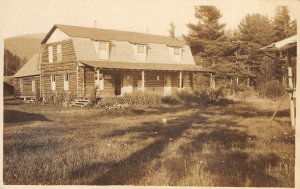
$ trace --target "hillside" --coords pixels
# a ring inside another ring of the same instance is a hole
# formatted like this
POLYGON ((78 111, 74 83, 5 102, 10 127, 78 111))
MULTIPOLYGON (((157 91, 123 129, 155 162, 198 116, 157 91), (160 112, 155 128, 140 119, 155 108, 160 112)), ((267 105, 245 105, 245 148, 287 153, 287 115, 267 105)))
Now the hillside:
POLYGON ((11 53, 15 54, 21 58, 21 59, 25 58, 28 60, 36 53, 37 53, 40 47, 40 43, 46 34, 30 34, 28 35, 24 35, 8 38, 4 40, 4 48, 9 50, 11 53))

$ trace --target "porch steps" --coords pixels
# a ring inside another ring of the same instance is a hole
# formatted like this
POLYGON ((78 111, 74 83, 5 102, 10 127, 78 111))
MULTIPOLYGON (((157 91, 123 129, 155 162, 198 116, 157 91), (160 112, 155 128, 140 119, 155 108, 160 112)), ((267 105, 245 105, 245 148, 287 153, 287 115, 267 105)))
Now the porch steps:
POLYGON ((71 102, 71 106, 80 107, 84 107, 88 105, 91 101, 86 99, 76 99, 75 101, 71 102))

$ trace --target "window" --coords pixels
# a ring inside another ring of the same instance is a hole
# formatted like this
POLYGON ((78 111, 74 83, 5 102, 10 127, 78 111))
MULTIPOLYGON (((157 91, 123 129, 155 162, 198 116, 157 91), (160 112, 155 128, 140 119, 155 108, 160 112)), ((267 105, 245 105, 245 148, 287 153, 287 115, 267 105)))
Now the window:
POLYGON ((64 90, 69 90, 69 74, 64 74, 64 90))
POLYGON ((144 51, 145 45, 138 45, 138 53, 144 53, 144 51))
POLYGON ((20 92, 23 92, 23 79, 21 77, 19 81, 20 83, 20 92))
POLYGON ((174 55, 180 55, 181 53, 181 48, 174 48, 174 55))
POLYGON ((99 42, 99 50, 102 51, 107 51, 107 42, 99 42))
POLYGON ((147 58, 146 45, 140 44, 133 44, 133 49, 135 53, 136 61, 145 62, 147 58))
POLYGON ((48 48, 48 59, 49 63, 53 63, 53 48, 54 47, 50 46, 48 48))
POLYGON ((60 43, 58 46, 57 44, 57 62, 61 62, 62 60, 62 47, 60 43))
POLYGON ((35 92, 36 88, 35 87, 35 80, 36 79, 32 78, 32 92, 35 92))
POLYGON ((55 75, 51 75, 51 90, 54 90, 52 91, 56 90, 56 76, 55 75))

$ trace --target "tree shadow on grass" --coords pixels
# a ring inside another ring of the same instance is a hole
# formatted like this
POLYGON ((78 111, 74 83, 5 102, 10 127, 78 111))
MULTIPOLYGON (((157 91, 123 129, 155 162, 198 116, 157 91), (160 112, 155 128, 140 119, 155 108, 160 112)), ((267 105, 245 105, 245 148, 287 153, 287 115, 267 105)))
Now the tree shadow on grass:
POLYGON ((241 187, 245 186, 258 187, 280 187, 280 183, 277 179, 270 175, 272 173, 267 171, 272 167, 276 166, 280 159, 277 155, 272 153, 264 155, 252 156, 248 153, 239 151, 233 152, 227 152, 223 154, 219 154, 213 153, 205 155, 205 157, 208 161, 206 166, 205 166, 204 170, 209 172, 217 176, 215 182, 215 186, 228 186, 241 187))
POLYGON ((75 179, 84 175, 85 178, 88 178, 90 174, 98 173, 96 174, 100 175, 94 181, 88 184, 107 185, 122 185, 126 184, 139 183, 140 179, 147 175, 148 172, 147 167, 153 159, 158 159, 161 154, 168 144, 180 137, 186 129, 188 129, 195 120, 199 118, 199 114, 194 114, 194 115, 182 117, 179 117, 170 121, 167 125, 163 125, 163 124, 156 121, 143 123, 141 126, 119 130, 113 131, 113 132, 103 136, 103 139, 127 135, 127 134, 138 133, 139 138, 144 138, 149 137, 149 134, 158 133, 154 136, 155 140, 147 146, 142 149, 135 152, 126 158, 122 160, 117 162, 105 163, 98 163, 90 165, 84 165, 78 169, 74 170, 70 175, 70 179, 75 179), (104 172, 98 171, 100 170, 104 172))
MULTIPOLYGON (((141 179, 150 174, 148 168, 153 160, 159 160, 165 148, 173 141, 181 137, 186 137, 183 133, 189 128, 196 132, 199 128, 201 132, 195 136, 189 138, 190 142, 179 147, 178 152, 185 155, 187 162, 194 153, 203 153, 201 155, 207 162, 203 169, 215 176, 214 185, 219 186, 279 186, 279 181, 268 172, 269 167, 276 166, 279 160, 278 156, 274 154, 258 155, 249 154, 245 149, 254 148, 256 137, 238 129, 245 127, 240 125, 234 120, 218 119, 214 121, 209 120, 200 114, 212 114, 209 116, 226 115, 230 115, 236 113, 219 107, 215 107, 212 109, 204 109, 195 111, 191 116, 168 116, 173 118, 165 125, 158 121, 145 122, 141 125, 117 130, 115 130, 100 137, 104 140, 116 137, 122 137, 127 135, 136 134, 139 139, 145 139, 152 136, 155 140, 144 148, 133 153, 129 156, 117 162, 100 162, 88 163, 72 171, 69 175, 69 179, 89 179, 91 175, 99 175, 87 184, 100 185, 111 185, 140 184, 141 179), (206 146, 210 146, 209 153, 204 153, 206 146)), ((196 162, 188 162, 188 168, 184 166, 182 158, 172 157, 166 162, 167 172, 172 178, 170 182, 164 184, 175 185, 181 179, 189 174, 188 171, 196 162)), ((237 116, 245 117, 254 116, 262 116, 260 111, 254 108, 241 107, 241 109, 237 108, 237 116)), ((153 112, 154 115, 159 114, 159 110, 153 112)), ((163 114, 171 111, 162 110, 163 114)), ((181 112, 185 108, 179 108, 181 112)), ((150 112, 143 112, 146 114, 150 112)))
POLYGON ((278 187, 280 183, 277 179, 271 176, 267 169, 277 165, 280 159, 277 155, 272 153, 265 155, 249 154, 246 150, 255 148, 255 140, 258 138, 255 136, 231 127, 220 127, 218 120, 217 122, 212 122, 210 127, 205 126, 196 128, 194 129, 202 129, 204 132, 198 134, 196 137, 192 138, 191 142, 183 145, 179 147, 179 151, 187 156, 191 156, 195 152, 199 152, 200 155, 206 163, 204 170, 215 176, 214 185, 217 186, 233 186, 237 187, 242 186, 262 186, 267 187, 274 186, 278 187))
POLYGON ((18 123, 23 122, 40 121, 51 121, 43 115, 42 114, 30 113, 20 111, 12 110, 4 110, 4 123, 18 123))

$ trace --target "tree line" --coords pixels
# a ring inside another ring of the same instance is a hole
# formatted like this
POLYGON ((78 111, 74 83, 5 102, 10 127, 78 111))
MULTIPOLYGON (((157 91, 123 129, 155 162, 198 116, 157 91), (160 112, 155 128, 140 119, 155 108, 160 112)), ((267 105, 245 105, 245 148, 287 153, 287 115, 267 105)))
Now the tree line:
POLYGON ((4 52, 4 76, 11 76, 15 74, 27 61, 27 59, 25 58, 21 59, 18 55, 14 54, 7 49, 5 49, 4 52))
MULTIPOLYGON (((287 6, 280 6, 276 8, 274 16, 272 18, 259 14, 249 14, 244 17, 236 29, 232 31, 225 29, 226 24, 220 23, 221 13, 215 6, 195 6, 195 16, 197 23, 191 23, 187 24, 188 29, 188 33, 182 37, 190 47, 195 60, 196 64, 214 69, 216 72, 215 78, 221 82, 227 81, 232 85, 234 83, 238 84, 242 81, 248 85, 250 85, 257 89, 263 89, 267 82, 275 80, 282 80, 285 70, 283 69, 283 62, 274 64, 270 58, 265 57, 263 53, 259 51, 260 48, 268 45, 274 42, 287 38, 296 34, 296 20, 291 20, 287 6)), ((171 37, 175 37, 175 25, 171 22, 169 32, 171 37)))

